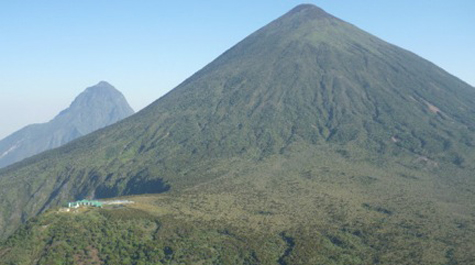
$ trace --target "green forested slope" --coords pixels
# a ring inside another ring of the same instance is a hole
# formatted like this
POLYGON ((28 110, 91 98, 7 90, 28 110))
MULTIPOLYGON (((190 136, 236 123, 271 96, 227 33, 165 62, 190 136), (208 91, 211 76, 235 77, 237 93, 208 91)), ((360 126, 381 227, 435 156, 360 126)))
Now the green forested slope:
MULTIPOLYGON (((12 233, 20 222, 66 200, 87 197, 103 198, 123 195, 165 192, 174 198, 170 203, 175 205, 173 216, 189 213, 188 222, 215 221, 226 227, 242 227, 247 238, 251 226, 258 231, 271 231, 277 239, 281 233, 294 233, 295 248, 285 264, 306 263, 292 259, 302 255, 309 261, 318 250, 309 247, 322 239, 326 230, 341 234, 351 257, 360 255, 353 264, 365 264, 370 257, 378 258, 381 264, 394 264, 393 259, 400 258, 404 264, 440 264, 473 261, 473 255, 464 251, 465 247, 474 247, 469 227, 474 224, 474 186, 473 172, 475 133, 475 89, 416 55, 385 42, 310 5, 302 5, 249 36, 163 97, 135 115, 117 124, 82 138, 66 146, 35 157, 0 171, 0 202, 2 217, 0 223, 4 237, 12 233), (191 205, 192 197, 201 203, 191 205), (352 247, 353 240, 359 240, 357 246, 352 247)), ((326 259, 341 257, 338 248, 334 254, 323 254, 326 259)))

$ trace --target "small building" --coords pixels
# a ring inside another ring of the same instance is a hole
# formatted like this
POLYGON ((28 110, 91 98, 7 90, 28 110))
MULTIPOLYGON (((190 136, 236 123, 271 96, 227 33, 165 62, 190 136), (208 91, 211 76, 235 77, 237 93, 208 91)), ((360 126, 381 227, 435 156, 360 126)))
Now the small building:
POLYGON ((104 203, 94 200, 87 200, 83 199, 85 200, 81 200, 73 202, 69 202, 68 205, 69 208, 77 208, 81 206, 86 206, 97 207, 102 208, 103 204, 104 203))

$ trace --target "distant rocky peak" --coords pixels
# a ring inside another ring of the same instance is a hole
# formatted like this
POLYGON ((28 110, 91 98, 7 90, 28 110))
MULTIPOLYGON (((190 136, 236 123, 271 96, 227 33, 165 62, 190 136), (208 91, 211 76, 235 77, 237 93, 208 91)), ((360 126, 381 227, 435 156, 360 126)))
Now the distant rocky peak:
POLYGON ((62 111, 53 119, 50 122, 33 126, 28 126, 21 130, 0 141, 0 168, 41 152, 53 148, 57 147, 81 136, 114 123, 133 114, 134 112, 127 102, 121 92, 105 81, 101 81, 96 85, 89 87, 75 98, 68 108, 62 111))
POLYGON ((101 81, 96 85, 89 87, 75 98, 75 99, 71 104, 70 108, 73 108, 78 105, 82 106, 91 104, 91 102, 95 102, 103 104, 109 101, 114 101, 121 100, 121 105, 125 103, 125 99, 121 92, 117 90, 114 86, 105 81, 101 81))
POLYGON ((121 94, 116 88, 109 83, 105 81, 100 81, 99 83, 93 86, 87 88, 84 92, 89 93, 108 93, 121 94))

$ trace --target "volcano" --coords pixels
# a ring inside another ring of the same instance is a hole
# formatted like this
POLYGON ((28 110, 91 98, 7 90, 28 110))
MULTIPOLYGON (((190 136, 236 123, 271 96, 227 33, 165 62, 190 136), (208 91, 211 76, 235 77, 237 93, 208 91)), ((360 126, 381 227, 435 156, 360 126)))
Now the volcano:
POLYGON ((0 225, 3 237, 9 236, 24 221, 68 200, 87 198, 108 198, 134 195, 144 211, 160 220, 161 226, 170 229, 151 235, 150 245, 160 245, 165 257, 171 257, 171 249, 184 249, 184 254, 173 259, 183 262, 229 262, 235 264, 467 264, 474 262, 475 232, 475 180, 472 175, 475 159, 475 89, 432 63, 408 51, 388 43, 312 5, 300 5, 241 41, 167 94, 130 118, 81 138, 63 147, 31 158, 0 171, 0 206, 3 214, 0 225), (196 254, 209 251, 196 246, 203 244, 212 249, 210 257, 196 254), (237 257, 229 261, 223 257, 237 257))

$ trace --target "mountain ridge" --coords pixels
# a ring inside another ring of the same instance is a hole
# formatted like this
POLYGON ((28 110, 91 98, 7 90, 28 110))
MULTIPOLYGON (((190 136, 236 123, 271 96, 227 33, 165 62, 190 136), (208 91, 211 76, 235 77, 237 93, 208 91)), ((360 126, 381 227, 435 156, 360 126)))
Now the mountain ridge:
POLYGON ((31 124, 11 134, 0 141, 0 167, 4 167, 19 161, 25 158, 62 145, 81 136, 103 127, 111 124, 132 114, 133 112, 122 94, 107 82, 101 81, 97 85, 89 87, 83 92, 76 97, 69 107, 63 110, 48 122, 44 123, 31 124))
MULTIPOLYGON (((336 263, 341 264, 366 264, 377 261, 382 264, 430 264, 471 261, 474 257, 462 250, 475 244, 467 227, 475 223, 472 203, 475 187, 471 173, 474 168, 475 122, 474 91, 472 87, 431 63, 407 51, 385 42, 345 22, 326 16, 322 22, 319 9, 301 6, 250 35, 168 93, 141 111, 125 120, 6 170, 0 170, 1 206, 7 213, 0 221, 4 237, 12 233, 18 220, 25 220, 67 200, 87 198, 103 198, 144 193, 162 194, 153 199, 165 223, 184 222, 183 227, 199 227, 203 224, 219 224, 257 245, 273 244, 263 239, 270 233, 269 238, 291 240, 296 244, 281 260, 290 264, 336 263), (319 256, 315 247, 324 246, 326 256, 319 256), (252 237, 255 233, 264 235, 257 239, 252 237)), ((220 233, 204 225, 210 234, 220 233)), ((192 233, 188 234, 190 240, 196 239, 192 233)))

